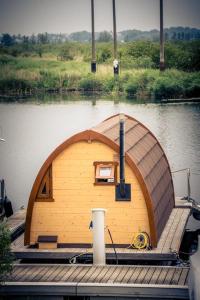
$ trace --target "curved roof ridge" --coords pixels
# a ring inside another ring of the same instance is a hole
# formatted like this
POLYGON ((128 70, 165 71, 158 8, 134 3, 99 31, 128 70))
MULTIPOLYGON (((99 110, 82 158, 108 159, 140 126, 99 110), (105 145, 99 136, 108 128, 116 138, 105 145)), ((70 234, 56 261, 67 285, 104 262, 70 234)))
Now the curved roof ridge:
MULTIPOLYGON (((158 233, 158 237, 160 236, 168 218, 172 208, 174 207, 174 190, 170 167, 168 160, 160 143, 152 132, 142 123, 136 119, 128 115, 124 114, 125 124, 125 151, 130 157, 140 172, 147 187, 152 203, 156 217, 156 224, 159 228, 158 233), (166 202, 167 206, 166 213, 164 217, 165 220, 161 222, 163 218, 163 208, 166 208, 166 202), (162 226, 158 225, 162 223, 162 226)), ((95 127, 91 129, 102 134, 109 138, 117 144, 119 145, 119 120, 120 114, 116 114, 106 119, 95 127)))

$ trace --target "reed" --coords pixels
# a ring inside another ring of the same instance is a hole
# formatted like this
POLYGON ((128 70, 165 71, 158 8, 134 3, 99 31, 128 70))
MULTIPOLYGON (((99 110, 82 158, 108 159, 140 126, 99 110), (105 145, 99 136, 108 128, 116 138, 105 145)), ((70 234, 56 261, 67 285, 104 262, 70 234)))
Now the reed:
POLYGON ((101 64, 97 66, 97 74, 90 74, 90 64, 83 61, 78 56, 76 60, 64 61, 56 60, 55 57, 42 58, 30 57, 14 57, 7 55, 2 55, 0 58, 0 92, 8 94, 11 92, 22 93, 28 90, 31 91, 41 89, 45 90, 54 89, 58 90, 63 89, 68 90, 99 91, 111 94, 116 93, 123 93, 128 96, 134 98, 157 98, 155 99, 182 97, 200 97, 200 72, 194 72, 190 73, 174 69, 169 69, 164 72, 160 73, 159 70, 148 68, 131 68, 125 69, 121 68, 121 72, 119 76, 114 78, 113 73, 112 64, 101 64))

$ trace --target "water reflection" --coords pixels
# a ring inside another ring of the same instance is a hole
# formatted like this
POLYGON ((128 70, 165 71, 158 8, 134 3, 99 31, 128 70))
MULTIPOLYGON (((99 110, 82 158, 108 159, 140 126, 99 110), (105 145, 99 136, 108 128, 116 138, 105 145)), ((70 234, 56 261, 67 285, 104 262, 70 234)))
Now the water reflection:
MULTIPOLYGON (((58 102, 55 102, 55 95, 42 95, 35 98, 29 99, 28 103, 20 103, 0 104, 0 128, 1 126, 7 143, 0 143, 0 177, 5 178, 7 187, 7 193, 9 197, 14 203, 15 208, 25 205, 26 206, 33 182, 42 164, 49 154, 62 142, 70 136, 78 132, 92 127, 111 115, 122 112, 129 114, 145 124, 157 137, 165 151, 170 163, 171 169, 174 170, 185 168, 191 168, 191 185, 193 198, 200 199, 200 187, 199 183, 200 175, 200 104, 180 105, 163 105, 145 102, 140 101, 136 103, 131 100, 115 98, 114 96, 109 99, 102 97, 99 101, 99 95, 87 96, 82 97, 74 95, 56 95, 58 102)), ((173 176, 174 180, 175 190, 177 195, 187 195, 186 176, 183 174, 177 174, 173 176)))

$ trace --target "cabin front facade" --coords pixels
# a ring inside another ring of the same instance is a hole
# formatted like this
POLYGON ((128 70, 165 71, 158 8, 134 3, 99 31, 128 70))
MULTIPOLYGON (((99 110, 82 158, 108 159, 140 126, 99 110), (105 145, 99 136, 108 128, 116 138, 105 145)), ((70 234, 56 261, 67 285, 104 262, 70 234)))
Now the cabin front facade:
MULTIPOLYGON (((39 172, 32 189, 27 210, 25 236, 25 245, 32 245, 37 244, 40 237, 51 236, 56 236, 58 245, 92 244, 92 233, 89 227, 91 220, 91 209, 99 207, 107 209, 106 216, 106 225, 112 234, 115 245, 130 245, 135 234, 139 232, 146 232, 149 236, 152 247, 156 247, 159 239, 171 212, 174 206, 174 189, 169 165, 166 157, 159 143, 153 134, 141 123, 129 116, 124 116, 125 128, 125 179, 130 188, 128 199, 118 199, 116 191, 120 181, 119 140, 119 115, 115 115, 91 129, 77 134, 67 140, 56 149, 47 159, 39 172)), ((106 243, 111 244, 109 235, 106 235, 106 243)))

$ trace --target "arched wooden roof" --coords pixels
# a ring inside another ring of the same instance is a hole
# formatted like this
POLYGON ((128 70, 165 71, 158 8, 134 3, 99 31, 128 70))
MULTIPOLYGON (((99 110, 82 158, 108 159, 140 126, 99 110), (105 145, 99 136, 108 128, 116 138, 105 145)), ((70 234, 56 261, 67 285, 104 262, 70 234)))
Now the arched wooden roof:
MULTIPOLYGON (((125 152, 131 159, 141 175, 147 190, 148 198, 150 198, 154 219, 154 224, 157 234, 157 238, 158 240, 167 221, 173 207, 175 203, 173 182, 168 161, 164 152, 160 144, 152 132, 141 123, 132 117, 125 115, 125 152)), ((104 135, 119 145, 119 115, 115 115, 107 119, 92 129, 95 131, 104 135)))
MULTIPOLYGON (((131 167, 139 182, 143 192, 147 207, 150 226, 150 232, 152 245, 156 247, 157 243, 174 205, 174 191, 172 178, 169 165, 166 157, 158 141, 152 133, 140 122, 129 116, 125 115, 124 117, 125 123, 125 158, 127 163, 131 167)), ((119 151, 119 115, 116 115, 109 118, 90 130, 87 130, 79 133, 66 140, 64 143, 57 147, 47 159, 41 168, 33 185, 29 200, 26 217, 25 240, 25 245, 30 243, 30 232, 33 207, 40 184, 48 168, 56 157, 69 146, 74 143, 81 141, 96 140, 101 142, 109 146, 118 153, 119 151)))

